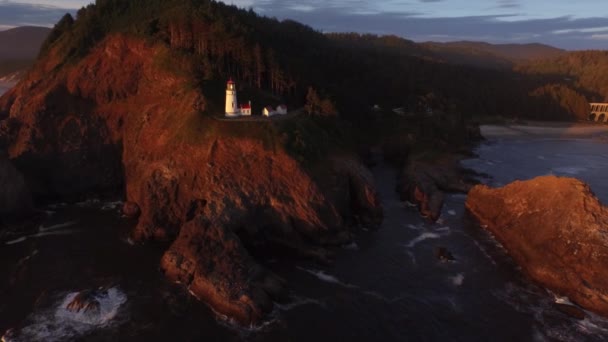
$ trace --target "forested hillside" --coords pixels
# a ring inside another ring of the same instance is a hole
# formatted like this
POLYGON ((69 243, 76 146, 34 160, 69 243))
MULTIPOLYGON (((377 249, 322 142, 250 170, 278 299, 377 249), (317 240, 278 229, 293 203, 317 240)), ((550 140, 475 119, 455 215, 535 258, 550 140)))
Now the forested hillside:
POLYGON ((461 41, 457 42, 439 43, 431 42, 420 44, 442 56, 448 61, 455 63, 474 65, 479 65, 489 67, 504 67, 511 68, 514 64, 527 61, 552 58, 564 55, 567 51, 541 44, 492 44, 481 42, 461 41))
POLYGON ((585 115, 553 103, 555 99, 540 90, 549 84, 559 83, 569 91, 580 95, 578 101, 585 101, 580 86, 549 77, 530 76, 530 72, 516 73, 507 68, 492 69, 448 63, 446 59, 413 42, 396 37, 380 37, 371 35, 343 34, 324 35, 304 25, 289 20, 281 21, 260 16, 252 11, 243 10, 214 1, 174 0, 157 1, 137 0, 98 0, 95 4, 79 10, 76 19, 67 14, 57 25, 43 48, 43 54, 52 45, 59 44, 66 55, 66 61, 77 61, 97 42, 110 32, 124 32, 143 37, 152 42, 164 42, 169 49, 159 62, 170 69, 186 66, 197 76, 197 86, 204 88, 211 102, 216 102, 215 108, 221 108, 223 97, 223 82, 231 76, 241 84, 241 91, 260 101, 271 99, 281 99, 295 105, 303 105, 309 87, 314 88, 321 98, 335 103, 343 117, 353 118, 367 115, 369 108, 377 103, 386 108, 404 107, 409 111, 420 111, 426 108, 466 116, 488 116, 531 117, 539 119, 571 119, 585 115))
POLYGON ((518 66, 516 70, 520 72, 545 78, 558 82, 566 82, 583 91, 589 96, 590 100, 597 101, 608 101, 608 51, 581 51, 579 52, 572 52, 556 58, 535 61, 518 66))

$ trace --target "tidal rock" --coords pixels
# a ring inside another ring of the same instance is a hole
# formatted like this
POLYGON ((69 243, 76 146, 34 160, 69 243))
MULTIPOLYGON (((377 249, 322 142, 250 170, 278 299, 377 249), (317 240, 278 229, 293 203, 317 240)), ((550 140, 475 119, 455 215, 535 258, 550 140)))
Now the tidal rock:
POLYGON ((233 318, 242 324, 249 325, 260 321, 264 315, 273 309, 273 299, 278 299, 284 296, 285 290, 284 281, 264 269, 253 261, 237 236, 230 230, 199 217, 191 221, 182 227, 179 236, 164 255, 161 261, 161 268, 168 278, 183 285, 195 296, 210 305, 215 311, 233 318))
POLYGON ((451 193, 467 193, 476 181, 467 177, 466 172, 460 167, 458 158, 453 156, 442 156, 432 160, 425 161, 421 160, 414 160, 409 162, 402 172, 399 179, 397 190, 400 193, 402 200, 406 200, 417 205, 421 214, 432 221, 436 221, 440 216, 443 205, 446 192, 451 193))
POLYGON ((455 259, 453 255, 447 248, 443 247, 439 247, 435 249, 435 254, 437 258, 438 259, 443 262, 447 262, 454 261, 455 259))
POLYGON ((588 185, 576 179, 551 176, 544 176, 527 181, 516 181, 502 188, 494 189, 484 186, 476 186, 469 193, 466 203, 467 210, 480 224, 494 235, 529 277, 554 292, 570 298, 573 302, 586 309, 608 316, 608 228, 608 211, 592 192, 588 185))
POLYGON ((123 206, 122 211, 123 215, 128 218, 137 218, 140 216, 141 212, 140 208, 138 204, 134 202, 125 202, 123 206))
POLYGON ((97 297, 98 293, 94 290, 85 290, 78 293, 67 306, 66 309, 75 313, 81 312, 86 313, 94 311, 95 312, 99 312, 100 308, 100 303, 97 297))

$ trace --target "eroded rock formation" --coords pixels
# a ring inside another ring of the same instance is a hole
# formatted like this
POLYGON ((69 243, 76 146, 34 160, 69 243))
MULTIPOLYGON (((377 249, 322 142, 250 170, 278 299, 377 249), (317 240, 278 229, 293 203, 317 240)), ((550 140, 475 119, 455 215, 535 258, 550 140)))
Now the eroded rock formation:
POLYGON ((249 252, 277 248, 289 251, 298 256, 326 260, 329 255, 322 246, 347 243, 352 239, 348 223, 376 225, 382 220, 382 209, 369 171, 353 157, 327 158, 322 172, 316 173, 306 169, 280 146, 269 146, 252 136, 209 132, 206 124, 214 123, 213 118, 201 118, 207 99, 187 73, 180 77, 163 69, 156 62, 167 55, 166 48, 115 33, 107 37, 75 65, 63 66, 60 51, 52 50, 24 80, 0 99, 0 129, 11 158, 32 185, 36 198, 68 198, 106 191, 126 191, 129 216, 140 216, 132 235, 136 241, 159 240, 172 243, 162 259, 161 268, 170 280, 182 283, 196 296, 219 312, 233 317, 243 324, 257 322, 272 306, 272 301, 282 296, 284 283, 256 263, 249 252))
POLYGON ((458 156, 450 155, 445 155, 434 159, 428 160, 413 160, 408 162, 401 173, 397 187, 402 199, 408 201, 417 205, 421 214, 434 222, 440 217, 445 197, 445 193, 467 193, 476 182, 466 174, 465 170, 460 166, 458 156))
POLYGON ((526 181, 517 181, 502 188, 494 189, 484 186, 476 186, 469 193, 466 203, 466 208, 479 222, 483 227, 492 232, 528 276, 542 285, 561 295, 567 296, 576 304, 608 317, 608 270, 605 266, 608 262, 608 211, 595 196, 587 184, 575 179, 550 176, 545 176, 526 181))

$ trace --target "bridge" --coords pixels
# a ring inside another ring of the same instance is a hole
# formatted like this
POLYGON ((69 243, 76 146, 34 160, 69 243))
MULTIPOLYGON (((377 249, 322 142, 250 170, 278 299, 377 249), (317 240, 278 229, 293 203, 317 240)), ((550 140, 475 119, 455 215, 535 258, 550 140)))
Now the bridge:
POLYGON ((589 118, 590 121, 601 122, 608 122, 608 103, 590 103, 590 107, 591 109, 590 113, 589 118))

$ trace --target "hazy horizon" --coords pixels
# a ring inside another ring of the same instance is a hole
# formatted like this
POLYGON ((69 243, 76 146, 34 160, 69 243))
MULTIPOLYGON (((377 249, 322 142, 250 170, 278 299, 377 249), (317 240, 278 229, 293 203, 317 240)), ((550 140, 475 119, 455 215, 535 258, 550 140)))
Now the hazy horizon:
MULTIPOLYGON (((395 35, 418 42, 439 42, 474 41, 498 44, 515 44, 540 43, 570 50, 593 49, 605 49, 608 42, 608 8, 593 0, 583 0, 576 3, 564 0, 525 2, 517 0, 495 0, 490 2, 479 0, 436 0, 386 1, 379 3, 366 0, 332 0, 328 1, 312 0, 230 0, 225 2, 244 8, 251 8, 259 14, 280 19, 292 19, 303 23, 323 32, 354 32, 384 35, 395 35)), ((21 26, 42 26, 51 27, 66 12, 74 12, 91 1, 83 0, 62 0, 58 1, 42 0, 0 0, 0 30, 21 26)))

